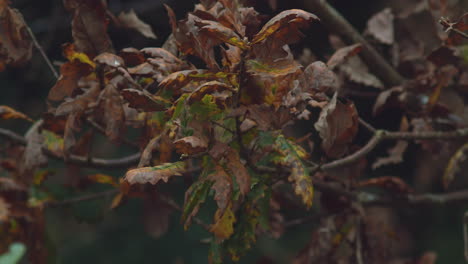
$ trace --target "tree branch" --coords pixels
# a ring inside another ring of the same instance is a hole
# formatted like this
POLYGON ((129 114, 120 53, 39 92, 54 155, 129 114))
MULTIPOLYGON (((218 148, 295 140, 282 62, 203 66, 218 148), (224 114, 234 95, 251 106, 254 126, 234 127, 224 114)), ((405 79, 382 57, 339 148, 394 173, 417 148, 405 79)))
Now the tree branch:
POLYGON ((305 9, 314 13, 322 20, 325 26, 329 27, 330 31, 334 32, 341 36, 349 44, 361 43, 363 47, 361 54, 365 62, 386 85, 391 86, 395 86, 403 83, 404 79, 359 33, 340 13, 324 0, 307 0, 305 3, 305 9))
MULTIPOLYGON (((112 159, 89 158, 84 156, 72 155, 66 160, 62 157, 52 152, 45 148, 41 150, 49 157, 63 161, 69 163, 88 167, 97 168, 126 168, 133 165, 137 164, 140 158, 141 153, 136 153, 122 158, 112 159)), ((0 128, 0 137, 8 139, 18 144, 23 145, 28 144, 25 138, 9 130, 0 128)))

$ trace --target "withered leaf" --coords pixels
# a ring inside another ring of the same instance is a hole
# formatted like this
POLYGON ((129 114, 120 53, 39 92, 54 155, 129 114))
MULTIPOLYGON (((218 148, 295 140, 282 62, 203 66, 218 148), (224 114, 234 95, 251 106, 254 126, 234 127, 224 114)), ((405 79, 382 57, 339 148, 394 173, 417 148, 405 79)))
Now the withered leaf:
POLYGON ((160 58, 164 60, 165 62, 170 63, 177 64, 181 64, 183 63, 180 59, 175 56, 170 52, 163 48, 151 47, 147 47, 149 48, 145 48, 141 49, 141 52, 145 55, 151 58, 160 58))
POLYGON ((12 108, 7 106, 1 105, 0 108, 0 119, 6 119, 4 120, 13 119, 22 119, 27 120, 33 122, 31 121, 33 120, 24 114, 15 110, 12 108))
POLYGON ((129 12, 125 13, 126 12, 121 12, 118 17, 121 26, 128 28, 133 29, 137 31, 147 38, 155 39, 157 38, 153 31, 151 27, 140 19, 137 15, 133 9, 132 8, 129 12))
POLYGON ((231 177, 227 173, 222 166, 216 166, 214 170, 207 176, 207 180, 214 182, 210 189, 215 190, 215 194, 214 198, 217 204, 220 211, 222 212, 230 205, 231 201, 231 195, 233 190, 232 181, 231 177))
POLYGON ((111 185, 115 187, 117 187, 120 185, 116 182, 115 178, 109 175, 99 173, 97 174, 90 175, 89 174, 88 179, 94 182, 104 184, 111 185))
POLYGON ((335 52, 329 60, 328 59, 327 65, 330 69, 334 69, 337 66, 341 64, 349 58, 359 53, 362 49, 362 44, 358 43, 353 45, 341 48, 335 52))
POLYGON ((141 64, 145 62, 145 58, 143 54, 138 49, 129 47, 131 48, 126 48, 122 49, 119 53, 119 56, 124 60, 125 64, 129 67, 133 67, 141 64))
POLYGON ((340 102, 337 98, 337 94, 336 92, 331 101, 323 108, 317 121, 314 126, 322 139, 322 147, 328 157, 334 158, 338 158, 345 154, 348 148, 348 146, 353 140, 358 130, 358 113, 353 103, 349 101, 345 103, 340 102))
POLYGON ((174 163, 166 163, 158 166, 152 167, 145 167, 133 169, 128 171, 125 176, 125 180, 132 184, 143 184, 150 183, 154 185, 158 183, 162 179, 166 184, 170 178, 174 176, 181 176, 185 169, 185 162, 176 162, 174 163))
POLYGON ((390 8, 385 8, 385 9, 376 14, 369 19, 367 23, 367 32, 377 40, 381 43, 389 45, 393 44, 395 39, 394 34, 394 26, 393 24, 394 16, 390 8))
POLYGON ((87 76, 95 70, 88 64, 83 63, 79 61, 75 60, 75 61, 66 63, 61 66, 60 71, 61 74, 57 82, 51 89, 48 96, 48 100, 55 101, 60 101, 67 97, 70 97, 73 93, 78 87, 78 81, 82 78, 87 76))
POLYGON ((66 99, 63 103, 59 105, 55 112, 55 116, 62 116, 67 115, 71 113, 77 113, 82 112, 94 105, 97 100, 98 96, 100 92, 99 83, 96 81, 81 81, 77 83, 77 87, 87 88, 84 93, 72 99, 66 99))
POLYGON ((207 80, 214 80, 225 77, 225 73, 219 73, 211 72, 207 70, 183 70, 185 71, 180 71, 172 73, 159 83, 160 87, 164 88, 168 88, 172 90, 176 90, 183 87, 189 83, 194 80, 200 80, 198 81, 207 80))
POLYGON ((40 126, 42 125, 42 121, 37 121, 28 131, 25 136, 27 143, 24 152, 23 160, 24 166, 21 167, 23 173, 31 173, 38 167, 47 163, 48 159, 42 152, 42 147, 44 140, 44 138, 40 132, 40 126))
POLYGON ((206 151, 208 144, 204 139, 194 136, 189 136, 180 139, 174 142, 176 150, 180 154, 192 155, 200 153, 206 151))
POLYGON ((296 31, 300 28, 308 26, 310 22, 319 20, 319 18, 313 14, 307 12, 302 10, 296 9, 290 9, 282 12, 274 17, 264 25, 262 29, 255 35, 251 42, 253 44, 261 42, 268 38, 274 34, 284 29, 289 31, 296 30, 296 31))
MULTIPOLYGON (((197 214, 202 203, 204 203, 211 187, 213 183, 212 181, 208 181, 205 179, 201 179, 203 180, 199 180, 192 184, 185 194, 184 208, 182 213, 181 220, 184 224, 184 229, 187 229, 191 223, 192 218, 197 214)), ((206 172, 206 166, 205 170, 206 172)))
POLYGON ((244 50, 248 49, 248 44, 243 41, 233 30, 229 28, 224 26, 220 23, 214 21, 206 20, 196 21, 197 26, 201 27, 200 32, 209 35, 210 37, 218 39, 221 42, 228 43, 235 46, 240 48, 240 49, 244 50))
POLYGON ((105 125, 106 135, 112 140, 118 140, 122 131, 124 127, 125 114, 123 108, 123 101, 119 93, 116 88, 112 84, 108 84, 105 88, 101 95, 102 100, 100 106, 103 110, 103 121, 105 125))
POLYGON ((97 64, 106 65, 113 68, 116 68, 124 66, 124 60, 120 57, 114 54, 106 52, 100 54, 93 59, 97 64))
POLYGON ((339 66, 339 69, 343 71, 348 79, 353 82, 371 87, 382 89, 385 88, 381 80, 371 73, 370 73, 368 68, 364 62, 358 57, 354 55, 354 57, 349 58, 346 62, 339 66))
POLYGON ((3 1, 0 5, 0 71, 3 71, 6 65, 19 66, 30 60, 32 55, 32 41, 27 31, 27 27, 21 14, 18 10, 8 7, 9 1, 3 1))
POLYGON ((226 165, 229 173, 233 175, 239 187, 239 189, 242 195, 245 196, 249 193, 251 185, 251 178, 249 173, 245 165, 241 162, 239 154, 234 149, 230 148, 226 153, 226 161, 227 161, 226 165))
POLYGON ((192 93, 188 99, 187 99, 189 104, 199 101, 207 94, 211 94, 215 92, 222 92, 228 90, 232 90, 232 87, 224 83, 222 83, 218 81, 211 81, 205 83, 201 85, 192 93))
POLYGON ((312 181, 307 168, 303 163, 302 160, 308 158, 308 153, 301 147, 287 139, 282 135, 278 135, 273 146, 274 150, 278 152, 282 156, 276 160, 275 158, 275 162, 289 167, 291 171, 288 180, 294 184, 294 188, 296 195, 300 196, 304 204, 309 208, 312 206, 313 198, 313 188, 312 181))
POLYGON ((326 64, 320 61, 316 61, 307 66, 305 70, 304 69, 304 74, 306 82, 306 87, 305 91, 309 92, 314 93, 318 91, 324 92, 329 90, 336 91, 338 87, 339 83, 338 78, 335 73, 328 68, 326 64))
POLYGON ((214 219, 214 223, 210 228, 210 232, 211 232, 215 235, 217 239, 222 240, 228 239, 234 232, 234 223, 236 222, 236 218, 233 212, 232 211, 232 206, 230 203, 228 207, 224 210, 218 209, 215 214, 214 219))
POLYGON ((71 0, 64 0, 64 7, 73 14, 72 27, 72 34, 75 45, 79 51, 84 52, 92 57, 104 52, 113 52, 112 43, 107 32, 108 21, 107 16, 107 6, 106 1, 71 0))
POLYGON ((144 111, 144 112, 163 111, 165 110, 167 105, 168 105, 168 101, 158 96, 154 96, 148 92, 144 90, 130 89, 125 89, 120 92, 124 99, 128 102, 130 107, 144 111))

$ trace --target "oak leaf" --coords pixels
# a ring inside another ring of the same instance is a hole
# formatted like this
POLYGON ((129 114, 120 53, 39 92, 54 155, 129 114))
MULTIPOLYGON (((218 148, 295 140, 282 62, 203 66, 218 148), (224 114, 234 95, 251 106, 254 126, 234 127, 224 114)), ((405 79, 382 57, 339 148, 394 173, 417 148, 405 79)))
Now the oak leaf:
POLYGON ((167 163, 160 165, 152 167, 145 167, 133 169, 128 171, 125 176, 125 180, 132 184, 141 184, 150 183, 153 185, 157 184, 161 180, 167 183, 170 178, 174 176, 181 176, 185 169, 185 162, 176 162, 174 163, 167 163))

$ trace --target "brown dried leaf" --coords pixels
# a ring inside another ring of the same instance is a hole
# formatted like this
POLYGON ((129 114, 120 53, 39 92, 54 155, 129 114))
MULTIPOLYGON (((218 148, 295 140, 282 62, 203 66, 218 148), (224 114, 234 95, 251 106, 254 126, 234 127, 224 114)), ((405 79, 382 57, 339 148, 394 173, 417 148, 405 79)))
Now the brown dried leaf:
POLYGON ((133 9, 132 8, 129 12, 125 13, 126 12, 121 12, 118 17, 121 26, 132 29, 136 30, 144 36, 148 38, 155 39, 157 38, 153 31, 151 27, 140 19, 137 15, 133 9))
POLYGON ((124 60, 120 57, 114 54, 108 53, 109 52, 105 52, 100 54, 93 59, 93 61, 97 63, 97 64, 106 65, 113 68, 123 67, 125 64, 124 65, 124 60))
POLYGON ((176 162, 174 163, 166 163, 158 166, 152 167, 145 167, 133 169, 128 171, 125 176, 125 180, 132 185, 135 184, 143 184, 150 183, 153 185, 157 184, 162 179, 166 184, 170 178, 174 176, 181 176, 185 169, 185 162, 176 162))
POLYGON ((72 99, 68 99, 57 107, 55 114, 57 116, 62 116, 67 115, 73 113, 78 113, 82 112, 91 107, 94 106, 98 98, 100 92, 99 83, 96 81, 80 81, 76 87, 87 88, 84 93, 72 99))
POLYGON ((390 8, 385 8, 385 9, 376 14, 369 19, 367 23, 367 32, 377 40, 382 43, 389 45, 393 44, 395 40, 394 33, 394 26, 393 24, 394 16, 390 8))
POLYGON ((224 83, 222 83, 218 81, 211 81, 205 83, 201 85, 190 95, 188 99, 187 99, 189 104, 199 101, 201 101, 203 97, 207 94, 211 94, 215 92, 219 93, 228 90, 232 90, 231 86, 224 83))
POLYGON ((80 51, 85 53, 93 57, 100 53, 113 51, 112 43, 107 33, 108 20, 107 15, 107 5, 106 1, 98 0, 94 1, 84 0, 64 0, 64 7, 73 14, 72 27, 72 34, 76 48, 80 51))
POLYGON ((331 69, 333 69, 337 66, 343 63, 350 57, 354 56, 360 52, 362 51, 362 44, 358 43, 359 44, 356 44, 338 49, 327 62, 327 66, 331 69))
POLYGON ((159 83, 160 87, 167 89, 168 88, 172 90, 176 90, 182 88, 193 80, 214 80, 220 78, 216 73, 205 70, 185 70, 183 71, 175 72, 171 74, 159 83))
POLYGON ((208 144, 204 139, 194 136, 189 136, 180 139, 174 142, 176 150, 180 154, 192 155, 207 151, 208 144))
POLYGON ((337 98, 337 94, 336 92, 329 104, 323 108, 317 121, 314 126, 322 139, 322 147, 329 158, 338 158, 345 154, 348 149, 348 145, 352 142, 358 130, 358 113, 353 103, 349 101, 345 103, 340 102, 337 98))
POLYGON ((166 105, 168 102, 164 99, 158 96, 154 96, 145 90, 129 89, 125 89, 120 92, 124 99, 128 102, 130 107, 141 110, 145 112, 163 111, 166 110, 166 105))
POLYGON ((224 43, 228 43, 235 46, 240 48, 240 49, 244 50, 248 49, 248 44, 246 43, 231 29, 222 25, 222 24, 214 21, 206 20, 196 21, 196 25, 200 27, 200 32, 207 35, 212 38, 218 39, 220 42, 215 44, 224 43))
POLYGON ((126 48, 122 49, 119 53, 119 55, 124 61, 128 68, 129 67, 133 67, 141 64, 145 62, 145 58, 143 54, 138 49, 129 47, 131 48, 126 48))
POLYGON ((101 95, 102 100, 101 102, 101 106, 103 110, 103 114, 102 118, 104 125, 105 123, 106 135, 112 140, 118 140, 122 131, 124 128, 125 118, 125 114, 123 108, 123 101, 119 93, 116 88, 112 84, 108 84, 105 88, 101 95))
POLYGON ((321 92, 325 92, 329 90, 334 91, 338 90, 339 83, 338 78, 335 73, 328 68, 326 64, 320 61, 315 61, 317 62, 312 63, 304 70, 304 74, 306 83, 305 91, 307 92, 314 93, 318 91, 321 92))
POLYGON ((232 180, 231 178, 224 169, 224 168, 220 166, 216 166, 214 171, 207 176, 207 180, 215 182, 210 188, 215 191, 214 199, 216 202, 220 211, 223 212, 230 206, 231 202, 231 196, 233 188, 232 184, 232 180))
POLYGON ((226 165, 228 170, 230 174, 234 176, 239 187, 241 193, 244 197, 249 193, 251 185, 251 178, 249 173, 245 165, 241 162, 240 157, 238 152, 231 148, 226 152, 226 161, 227 161, 226 165))
POLYGON ((78 83, 80 79, 87 76, 95 70, 88 64, 76 60, 74 61, 65 63, 61 66, 60 71, 61 74, 57 82, 51 89, 48 96, 48 100, 53 101, 60 101, 67 97, 71 97, 78 87, 78 83))
POLYGON ((358 57, 352 57, 347 60, 344 64, 339 66, 340 70, 344 72, 348 79, 356 83, 371 87, 380 88, 378 89, 383 89, 384 87, 383 83, 374 75, 370 73, 368 68, 364 62, 358 57))
POLYGON ((23 119, 32 122, 33 120, 24 114, 15 110, 12 108, 7 106, 1 105, 0 108, 0 119, 6 119, 4 120, 13 119, 23 119))
POLYGON ((302 10, 296 9, 290 9, 282 12, 274 17, 264 25, 262 29, 255 35, 251 42, 253 44, 261 42, 275 34, 275 37, 279 37, 287 31, 297 32, 300 28, 308 26, 310 22, 315 21, 319 21, 319 18, 313 14, 307 12, 302 10))
POLYGON ((27 30, 27 27, 21 14, 18 10, 8 7, 9 1, 4 1, 0 6, 0 71, 3 71, 6 65, 19 66, 30 60, 32 55, 32 42, 27 30))

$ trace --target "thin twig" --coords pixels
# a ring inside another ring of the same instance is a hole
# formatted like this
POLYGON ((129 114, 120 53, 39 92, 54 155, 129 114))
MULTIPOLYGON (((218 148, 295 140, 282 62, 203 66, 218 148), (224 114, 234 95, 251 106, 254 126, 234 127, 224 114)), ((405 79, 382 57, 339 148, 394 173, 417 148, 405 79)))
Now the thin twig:
POLYGON ((120 191, 117 189, 110 189, 112 190, 107 190, 102 192, 84 195, 79 197, 73 198, 67 200, 59 201, 55 201, 47 203, 48 206, 54 207, 71 205, 77 203, 85 201, 87 201, 99 199, 110 196, 114 194, 116 194, 120 191))
MULTIPOLYGON (((79 165, 87 167, 98 168, 126 168, 137 164, 140 158, 140 153, 136 153, 122 158, 112 159, 89 158, 84 156, 72 155, 66 160, 67 163, 79 165)), ((26 145, 28 143, 24 137, 9 130, 0 128, 0 137, 8 139, 18 144, 22 145, 26 145)), ((55 159, 64 161, 64 157, 60 156, 49 150, 43 147, 42 151, 48 156, 55 159)))
POLYGON ((362 225, 360 217, 357 221, 356 226, 356 260, 357 264, 364 264, 364 262, 362 252, 362 229, 363 231, 362 225))
POLYGON ((42 47, 38 42, 34 34, 31 29, 25 21, 23 21, 26 28, 32 40, 35 47, 40 53, 43 59, 46 63, 56 79, 60 78, 59 77, 59 75, 57 71, 54 67, 50 60, 46 54, 42 47))
POLYGON ((363 47, 361 54, 365 62, 386 85, 391 86, 395 86, 403 83, 404 79, 360 34, 340 13, 324 0, 308 0, 304 2, 307 10, 316 14, 322 21, 324 25, 330 28, 330 30, 341 36, 349 44, 361 43, 363 47))

